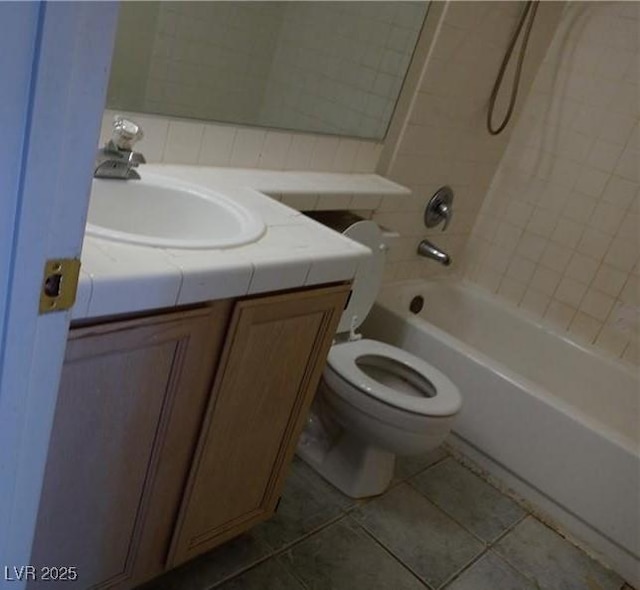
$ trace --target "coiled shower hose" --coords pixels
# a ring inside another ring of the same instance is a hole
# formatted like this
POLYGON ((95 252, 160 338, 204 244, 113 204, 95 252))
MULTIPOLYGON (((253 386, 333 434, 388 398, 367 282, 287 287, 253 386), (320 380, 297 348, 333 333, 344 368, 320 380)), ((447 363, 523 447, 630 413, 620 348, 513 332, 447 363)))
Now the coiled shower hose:
POLYGON ((489 107, 487 114, 487 130, 492 135, 498 135, 505 129, 511 118, 515 107, 520 81, 521 74, 530 35, 535 19, 538 6, 539 0, 529 0, 524 7, 523 12, 506 51, 490 96, 489 107), (511 90, 511 94, 508 108, 503 120, 496 128, 493 124, 493 118, 496 102, 504 77, 507 68, 516 44, 526 22, 527 23, 519 54, 511 90))

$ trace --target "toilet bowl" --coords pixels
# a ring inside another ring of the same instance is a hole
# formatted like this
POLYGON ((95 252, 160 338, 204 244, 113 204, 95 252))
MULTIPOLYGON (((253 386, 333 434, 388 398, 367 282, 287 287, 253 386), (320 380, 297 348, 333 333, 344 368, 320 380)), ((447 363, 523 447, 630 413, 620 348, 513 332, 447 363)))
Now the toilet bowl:
POLYGON ((459 390, 448 377, 424 360, 396 347, 373 340, 361 338, 355 331, 371 309, 380 285, 384 260, 384 247, 381 232, 374 222, 360 221, 346 228, 343 234, 371 248, 372 256, 359 268, 353 283, 352 294, 339 326, 337 339, 331 348, 308 423, 298 445, 297 454, 330 482, 346 494, 355 498, 377 495, 385 491, 392 480, 396 455, 420 454, 439 446, 450 432, 452 423, 463 405, 459 390))

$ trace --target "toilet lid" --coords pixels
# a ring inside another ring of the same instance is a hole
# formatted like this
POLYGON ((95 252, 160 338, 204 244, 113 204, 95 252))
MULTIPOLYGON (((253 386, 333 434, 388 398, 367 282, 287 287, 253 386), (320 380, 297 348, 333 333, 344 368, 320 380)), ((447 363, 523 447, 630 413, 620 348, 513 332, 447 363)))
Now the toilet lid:
POLYGON ((384 258, 385 246, 380 229, 376 223, 367 220, 363 220, 349 226, 342 234, 371 249, 372 255, 360 262, 352 286, 352 293, 347 307, 343 313, 337 331, 339 333, 347 332, 359 326, 365 320, 375 301, 382 281, 384 266, 384 258))
POLYGON ((373 340, 364 339, 333 345, 328 356, 328 367, 343 379, 364 393, 389 405, 415 413, 431 416, 450 416, 455 414, 461 409, 462 400, 458 389, 447 376, 425 361, 399 348, 373 340), (401 387, 390 387, 372 376, 371 366, 374 374, 380 369, 391 377, 397 377, 400 384, 404 381, 411 383, 414 393, 403 392, 401 387), (417 395, 416 389, 424 391, 424 395, 417 395))

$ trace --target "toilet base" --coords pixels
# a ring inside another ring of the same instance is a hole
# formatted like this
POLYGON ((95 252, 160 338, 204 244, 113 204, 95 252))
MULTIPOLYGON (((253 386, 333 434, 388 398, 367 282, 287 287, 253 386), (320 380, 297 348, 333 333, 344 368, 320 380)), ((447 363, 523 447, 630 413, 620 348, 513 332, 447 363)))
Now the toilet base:
POLYGON ((389 486, 394 475, 395 459, 395 454, 369 445, 351 434, 343 430, 329 444, 311 440, 303 441, 298 445, 297 454, 317 472, 346 495, 352 498, 363 498, 382 494, 389 486))

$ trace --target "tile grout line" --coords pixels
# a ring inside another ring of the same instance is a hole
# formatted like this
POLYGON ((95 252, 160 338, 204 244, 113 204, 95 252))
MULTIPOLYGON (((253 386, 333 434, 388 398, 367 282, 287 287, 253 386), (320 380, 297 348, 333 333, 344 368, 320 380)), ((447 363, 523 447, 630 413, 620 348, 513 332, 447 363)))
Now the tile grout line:
MULTIPOLYGON (((392 559, 398 563, 416 579, 423 586, 429 590, 439 590, 424 580, 396 555, 379 539, 375 535, 375 534, 364 525, 352 518, 350 520, 361 530, 388 554, 392 559)), ((381 498, 384 494, 380 496, 381 498)))
POLYGON ((205 590, 212 590, 219 587, 223 584, 235 578, 239 577, 250 570, 255 568, 273 558, 276 555, 272 552, 270 552, 253 562, 249 564, 244 566, 231 574, 227 576, 222 578, 211 585, 206 586, 205 590))
POLYGON ((413 483, 409 480, 417 476, 417 474, 405 482, 410 486, 435 507, 450 518, 479 541, 489 547, 494 545, 510 532, 528 516, 536 517, 530 507, 522 503, 518 498, 506 493, 493 484, 479 473, 474 470, 458 459, 454 455, 450 455, 449 457, 478 477, 484 482, 489 485, 501 495, 514 502, 517 506, 523 510, 524 514, 518 518, 497 535, 493 540, 488 540, 484 539, 468 528, 454 516, 441 507, 428 497, 413 483))
MULTIPOLYGON (((417 492, 437 510, 452 520, 470 534, 484 546, 481 552, 471 560, 444 582, 436 588, 424 580, 397 556, 371 531, 363 524, 350 517, 350 519, 384 550, 388 554, 404 568, 412 574, 421 584, 430 589, 437 590, 443 588, 462 572, 478 561, 481 557, 485 555, 491 545, 470 531, 441 508, 434 503, 411 484, 410 480, 420 475, 425 473, 431 469, 449 459, 456 460, 447 450, 447 454, 427 466, 404 478, 394 481, 384 493, 377 497, 372 499, 367 499, 367 503, 375 499, 384 497, 393 489, 403 484, 407 485, 417 492)), ((527 516, 526 514, 513 525, 514 526, 527 516)), ((354 504, 351 508, 350 512, 359 506, 354 504)), ((505 533, 511 530, 511 527, 505 533)), ((499 538, 503 537, 502 533, 499 538)))
MULTIPOLYGON (((449 584, 461 576, 464 572, 468 570, 485 556, 503 539, 510 533, 522 522, 531 515, 526 512, 511 525, 503 531, 492 541, 487 542, 484 551, 451 577, 443 587, 444 588, 449 584)), ((496 551, 495 554, 502 559, 512 568, 526 579, 537 585, 537 581, 530 577, 519 569, 502 554, 496 551)))
MULTIPOLYGON (((467 529, 467 527, 424 495, 421 491, 408 481, 410 486, 417 491, 430 502, 475 537, 486 544, 486 552, 494 547, 528 517, 530 517, 555 533, 578 550, 585 554, 603 567, 616 573, 608 564, 602 562, 598 555, 590 552, 589 548, 584 546, 576 539, 567 533, 539 508, 497 480, 470 459, 445 443, 451 458, 477 476, 499 493, 511 500, 523 510, 524 514, 491 541, 485 541, 467 529)), ((524 577, 537 585, 537 581, 521 570, 506 557, 502 553, 496 552, 507 564, 524 577)), ((478 556, 473 562, 478 561, 482 556, 478 556)), ((471 563, 463 569, 468 569, 471 563)))
MULTIPOLYGON (((496 544, 513 531, 513 529, 525 520, 530 514, 525 512, 525 514, 520 517, 511 525, 497 536, 494 540, 489 542, 483 541, 485 548, 481 553, 452 575, 440 588, 444 589, 468 570, 485 556, 494 548, 496 544)), ((522 575, 527 579, 532 581, 537 584, 537 582, 521 571, 500 553, 496 552, 496 554, 518 573, 522 575)))
POLYGON ((332 518, 318 527, 306 533, 292 541, 283 545, 283 546, 273 552, 273 557, 278 557, 300 543, 321 532, 325 529, 335 524, 346 517, 347 513, 342 513, 332 518))
MULTIPOLYGON (((384 493, 379 496, 371 498, 367 498, 362 502, 354 501, 348 508, 341 509, 343 513, 339 516, 327 522, 317 529, 299 538, 275 552, 269 558, 277 558, 296 545, 320 532, 326 528, 344 519, 347 519, 374 541, 379 546, 396 562, 400 564, 402 568, 406 570, 423 586, 429 590, 437 590, 425 581, 407 565, 401 560, 388 548, 370 531, 351 516, 352 512, 378 498, 384 497, 392 489, 403 483, 407 482, 410 478, 426 471, 450 457, 451 455, 447 454, 414 474, 396 482, 387 489, 384 493)), ((296 577, 294 573, 294 577, 301 582, 305 589, 309 587, 296 577)))
POLYGON ((384 492, 383 496, 384 495, 393 488, 402 483, 406 483, 411 479, 426 472, 437 465, 443 462, 447 459, 453 457, 447 450, 447 454, 440 458, 436 460, 432 463, 410 475, 392 482, 388 489, 384 492))
POLYGON ((219 587, 224 583, 229 581, 242 575, 248 571, 272 559, 279 557, 288 550, 313 536, 344 518, 347 514, 343 513, 334 517, 317 528, 304 534, 292 541, 284 545, 278 549, 274 549, 265 540, 265 544, 272 550, 264 556, 216 582, 205 590, 212 590, 219 587))
MULTIPOLYGON (((611 566, 604 562, 599 555, 568 532, 540 507, 521 496, 497 478, 492 475, 471 459, 453 447, 446 445, 452 456, 456 461, 489 484, 499 492, 512 500, 534 519, 557 534, 570 544, 605 568, 615 572, 611 566)), ((500 535, 500 539, 506 535, 507 531, 500 535)), ((527 515, 525 515, 517 524, 523 521, 527 515)))
MULTIPOLYGON (((450 576, 439 588, 444 588, 460 576, 469 569, 483 557, 500 541, 529 516, 533 516, 529 509, 521 504, 485 479, 478 473, 468 467, 456 458, 452 453, 412 476, 403 482, 408 485, 436 509, 445 515, 461 527, 465 531, 484 546, 482 551, 450 576), (416 477, 430 470, 432 467, 445 461, 447 459, 451 459, 479 477, 503 496, 513 501, 524 511, 524 514, 518 518, 497 536, 491 540, 484 539, 471 530, 454 516, 441 507, 428 497, 418 488, 414 484, 411 480, 416 477)), ((514 569, 528 579, 531 579, 506 559, 504 560, 514 569)))
POLYGON ((438 511, 445 515, 446 517, 454 522, 459 526, 464 529, 464 531, 472 536, 476 540, 480 542, 484 545, 488 547, 490 542, 482 538, 477 534, 469 529, 462 523, 458 519, 451 515, 432 500, 429 498, 418 488, 410 481, 407 481, 406 484, 408 485, 424 499, 430 504, 438 511))
POLYGON ((526 512, 535 515, 535 506, 509 487, 508 485, 492 475, 471 459, 453 447, 447 445, 452 458, 463 467, 470 471, 481 479, 502 495, 510 499, 526 512))
MULTIPOLYGON (((346 517, 365 533, 379 546, 423 585, 431 590, 438 590, 444 588, 483 557, 491 548, 529 515, 528 511, 523 508, 525 513, 502 532, 493 541, 486 541, 474 533, 428 498, 410 482, 411 479, 428 471, 432 468, 448 459, 458 462, 452 454, 449 453, 428 466, 405 478, 395 482, 381 495, 373 499, 369 498, 362 505, 355 502, 343 510, 343 514, 327 522, 317 529, 299 538, 271 554, 268 559, 277 557, 301 542, 320 532, 326 528, 346 517), (440 585, 436 588, 424 580, 397 556, 363 524, 351 517, 351 512, 366 504, 378 498, 384 497, 391 490, 402 484, 406 484, 416 491, 437 510, 456 523, 475 539, 483 545, 482 551, 461 568, 455 572, 440 585)), ((507 562, 510 567, 514 567, 511 563, 507 562)), ((506 495, 493 486, 501 494, 506 495)), ((523 573, 515 568, 518 573, 523 573)))

